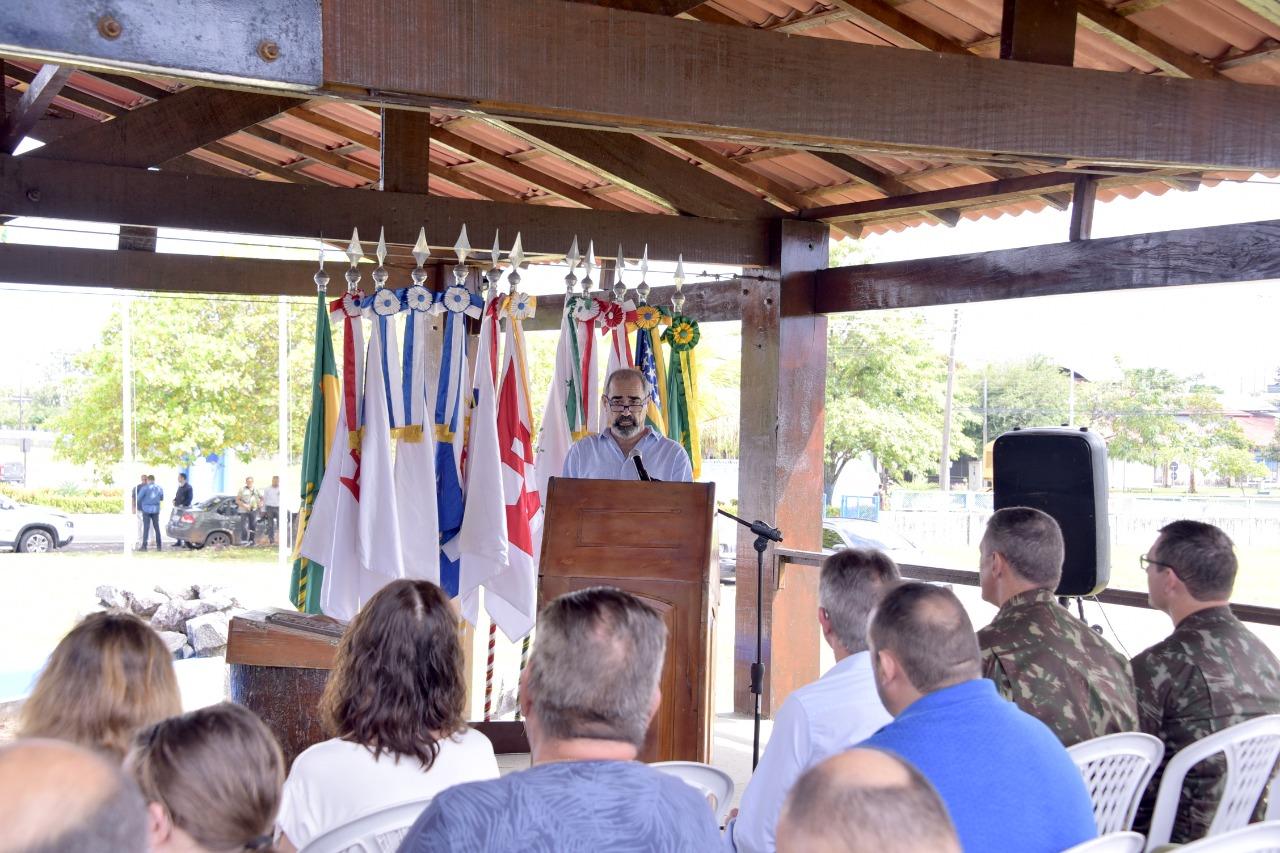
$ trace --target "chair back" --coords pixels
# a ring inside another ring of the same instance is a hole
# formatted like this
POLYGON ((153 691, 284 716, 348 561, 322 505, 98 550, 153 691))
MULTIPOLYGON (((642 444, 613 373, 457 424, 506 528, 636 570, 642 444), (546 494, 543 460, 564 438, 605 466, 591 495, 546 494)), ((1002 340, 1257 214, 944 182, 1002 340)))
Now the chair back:
POLYGON ((302 849, 301 853, 395 853, 409 829, 430 803, 429 799, 396 805, 362 816, 344 825, 335 828, 314 839, 302 849))
POLYGON ((1145 840, 1140 833, 1129 831, 1122 831, 1102 835, 1096 838, 1071 847, 1062 853, 1141 853, 1145 840))
POLYGON ((1272 776, 1280 750, 1280 715, 1265 715, 1232 726, 1198 740, 1179 751, 1169 762, 1160 783, 1148 838, 1147 851, 1169 842, 1178 807, 1183 783, 1189 770, 1202 761, 1219 753, 1224 754, 1226 765, 1223 793, 1206 837, 1232 831, 1247 825, 1272 776))
POLYGON ((1083 777, 1091 799, 1098 832, 1103 835, 1130 830, 1138 804, 1164 753, 1164 745, 1158 738, 1140 732, 1125 732, 1102 736, 1071 746, 1067 751, 1083 777))
POLYGON ((726 819, 733 796, 735 785, 732 779, 725 771, 704 763, 692 761, 667 761, 651 763, 650 767, 675 776, 696 789, 706 797, 716 817, 717 823, 722 826, 726 819))
POLYGON ((1268 821, 1247 826, 1243 828, 1205 838, 1182 846, 1178 848, 1179 853, 1248 853, 1280 853, 1280 821, 1268 821))

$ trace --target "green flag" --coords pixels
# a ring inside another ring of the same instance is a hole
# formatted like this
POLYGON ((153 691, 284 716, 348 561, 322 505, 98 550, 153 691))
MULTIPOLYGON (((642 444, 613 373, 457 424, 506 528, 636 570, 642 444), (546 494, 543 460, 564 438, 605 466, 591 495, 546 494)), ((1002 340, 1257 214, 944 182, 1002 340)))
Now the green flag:
POLYGON ((339 387, 330 327, 328 307, 324 292, 317 293, 316 331, 311 406, 305 433, 301 477, 301 499, 290 586, 290 599, 301 612, 319 613, 322 582, 324 567, 300 555, 298 550, 325 472, 326 460, 331 447, 336 429, 339 410, 339 387))

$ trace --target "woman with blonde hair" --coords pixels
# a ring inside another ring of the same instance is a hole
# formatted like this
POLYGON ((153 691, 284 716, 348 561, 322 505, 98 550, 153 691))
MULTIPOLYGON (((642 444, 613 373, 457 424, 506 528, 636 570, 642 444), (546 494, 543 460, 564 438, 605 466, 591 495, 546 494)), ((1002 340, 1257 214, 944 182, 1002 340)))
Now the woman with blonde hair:
POLYGON ((171 655, 156 632, 138 617, 122 612, 98 612, 85 617, 57 645, 22 709, 19 730, 20 737, 43 737, 70 741, 121 761, 137 729, 181 712, 181 700, 171 655))
POLYGON ((225 851, 273 851, 274 828, 284 777, 284 763, 278 743, 267 727, 250 709, 225 702, 165 720, 139 732, 124 769, 133 777, 147 802, 150 849, 153 853, 221 853, 225 851))
POLYGON ((444 593, 433 583, 417 580, 396 580, 377 592, 362 608, 345 631, 321 703, 321 712, 332 739, 312 746, 297 757, 286 782, 279 821, 285 849, 302 848, 321 835, 366 814, 408 802, 425 801, 454 784, 496 778, 499 772, 491 744, 484 735, 465 726, 463 656, 457 636, 457 619, 444 593))

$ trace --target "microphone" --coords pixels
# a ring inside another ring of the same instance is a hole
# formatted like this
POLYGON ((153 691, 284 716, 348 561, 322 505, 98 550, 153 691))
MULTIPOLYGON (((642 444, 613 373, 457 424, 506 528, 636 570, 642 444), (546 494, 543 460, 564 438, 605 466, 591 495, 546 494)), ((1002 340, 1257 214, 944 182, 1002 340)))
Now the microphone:
POLYGON ((651 481, 652 479, 645 468, 639 453, 637 453, 631 457, 637 472, 640 481, 651 481))

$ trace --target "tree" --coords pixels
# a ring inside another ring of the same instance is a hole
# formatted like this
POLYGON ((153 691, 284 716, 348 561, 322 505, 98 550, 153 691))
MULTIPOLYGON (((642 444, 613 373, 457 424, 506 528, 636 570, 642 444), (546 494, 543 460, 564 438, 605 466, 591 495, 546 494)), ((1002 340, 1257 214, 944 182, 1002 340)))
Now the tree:
POLYGON ((1188 381, 1170 371, 1160 368, 1124 368, 1122 379, 1097 384, 1087 396, 1087 412, 1096 430, 1111 432, 1108 444, 1109 455, 1117 459, 1144 463, 1167 470, 1168 464, 1178 458, 1182 447, 1183 430, 1176 417, 1183 409, 1188 381))
MULTIPOLYGON (((874 457, 884 485, 909 473, 923 474, 937 469, 943 419, 943 400, 946 377, 946 357, 933 348, 918 316, 895 314, 873 318, 833 317, 830 324, 826 408, 824 491, 829 500, 835 483, 848 462, 870 452, 874 457)), ((961 431, 969 418, 963 404, 954 406, 952 458, 973 452, 973 441, 961 431)))
POLYGON ((964 431, 976 445, 982 441, 982 417, 986 417, 988 441, 1016 427, 1056 426, 1067 421, 1069 388, 1067 375, 1044 355, 1035 355, 1022 361, 1001 363, 966 371, 962 382, 967 394, 976 401, 972 411, 974 416, 964 431), (984 378, 987 390, 986 407, 982 403, 984 378))
POLYGON ((1226 480, 1229 486, 1234 481, 1240 488, 1243 495, 1245 483, 1249 479, 1266 477, 1269 472, 1265 465, 1256 460, 1254 452, 1250 449, 1230 446, 1221 446, 1213 450, 1209 457, 1209 464, 1212 471, 1226 480))
POLYGON ((1207 459, 1213 467, 1212 461, 1219 450, 1233 450, 1249 449, 1248 441, 1241 427, 1223 414, 1218 399, 1219 389, 1207 386, 1195 385, 1188 391, 1183 404, 1185 419, 1180 421, 1180 433, 1175 437, 1188 468, 1188 494, 1197 493, 1196 471, 1202 469, 1207 459))
MULTIPOLYGON (((233 449, 243 457, 269 456, 277 451, 277 302, 256 303, 242 299, 149 297, 131 300, 135 457, 148 465, 177 465, 190 456, 233 449)), ((75 359, 83 376, 72 390, 66 407, 50 424, 59 434, 55 448, 62 458, 92 465, 99 476, 109 480, 111 467, 122 459, 121 315, 118 310, 107 324, 97 345, 75 359)), ((309 387, 314 339, 314 306, 300 303, 290 305, 288 378, 290 393, 289 451, 292 459, 299 455, 310 399, 309 387)))

